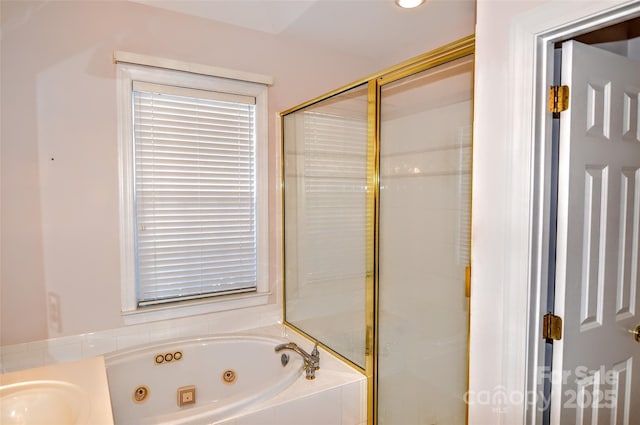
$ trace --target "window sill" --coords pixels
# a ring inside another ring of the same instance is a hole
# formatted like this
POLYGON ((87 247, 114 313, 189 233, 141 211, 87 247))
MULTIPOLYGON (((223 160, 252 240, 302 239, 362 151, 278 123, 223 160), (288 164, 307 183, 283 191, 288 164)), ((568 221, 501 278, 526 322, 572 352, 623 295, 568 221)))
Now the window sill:
POLYGON ((164 305, 141 308, 131 311, 126 311, 122 312, 123 321, 125 325, 132 325, 156 321, 179 318, 196 315, 217 312, 227 311, 236 309, 266 305, 271 292, 259 292, 261 293, 242 294, 222 296, 218 298, 179 303, 170 305, 164 305))

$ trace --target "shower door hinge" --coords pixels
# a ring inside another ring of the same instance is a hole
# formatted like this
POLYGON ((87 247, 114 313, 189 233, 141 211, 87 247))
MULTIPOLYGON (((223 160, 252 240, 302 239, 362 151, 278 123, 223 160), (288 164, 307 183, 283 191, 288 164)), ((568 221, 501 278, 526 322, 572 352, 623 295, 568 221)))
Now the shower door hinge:
POLYGON ((569 86, 551 86, 549 92, 549 112, 556 114, 564 111, 568 109, 569 105, 569 86))
POLYGON ((548 313, 543 316, 543 325, 542 338, 549 340, 561 340, 562 336, 562 318, 551 313, 548 313))
POLYGON ((465 269, 465 296, 470 299, 471 291, 471 268, 472 267, 468 266, 465 269))

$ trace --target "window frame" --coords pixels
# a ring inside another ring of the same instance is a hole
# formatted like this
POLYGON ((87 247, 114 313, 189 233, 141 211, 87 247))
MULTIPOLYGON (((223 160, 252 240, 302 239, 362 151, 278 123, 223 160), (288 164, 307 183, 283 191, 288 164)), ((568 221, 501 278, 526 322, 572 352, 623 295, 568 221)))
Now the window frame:
POLYGON ((267 85, 259 82, 245 81, 221 76, 197 74, 178 70, 127 63, 117 63, 118 146, 119 180, 121 313, 125 324, 132 324, 249 307, 267 304, 270 293, 268 274, 268 121, 267 85), (132 94, 134 81, 142 81, 150 83, 235 94, 254 97, 256 101, 256 162, 255 167, 257 263, 257 274, 256 291, 236 294, 222 294, 198 300, 182 301, 139 308, 136 291, 135 221, 134 185, 135 177, 132 94))

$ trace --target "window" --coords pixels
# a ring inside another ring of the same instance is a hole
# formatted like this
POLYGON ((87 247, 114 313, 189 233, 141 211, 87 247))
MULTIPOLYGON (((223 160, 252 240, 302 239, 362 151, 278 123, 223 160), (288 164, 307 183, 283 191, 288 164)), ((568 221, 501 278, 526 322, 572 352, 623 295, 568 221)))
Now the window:
POLYGON ((151 67, 118 63, 120 120, 122 306, 126 322, 131 323, 264 304, 268 296, 267 272, 266 153, 266 86, 262 84, 151 67))

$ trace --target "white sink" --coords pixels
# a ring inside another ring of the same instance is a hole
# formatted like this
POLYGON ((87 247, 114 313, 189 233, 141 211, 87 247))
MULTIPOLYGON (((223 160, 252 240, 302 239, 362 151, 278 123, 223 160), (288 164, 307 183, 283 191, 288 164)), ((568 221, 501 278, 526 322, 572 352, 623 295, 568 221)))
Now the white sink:
POLYGON ((51 380, 34 380, 7 385, 0 387, 0 422, 4 425, 79 424, 86 423, 90 409, 88 397, 78 386, 68 382, 51 380))
POLYGON ((0 374, 0 425, 73 425, 114 425, 109 395, 106 371, 103 356, 98 356, 71 362, 54 364, 41 367, 21 370, 0 374))

